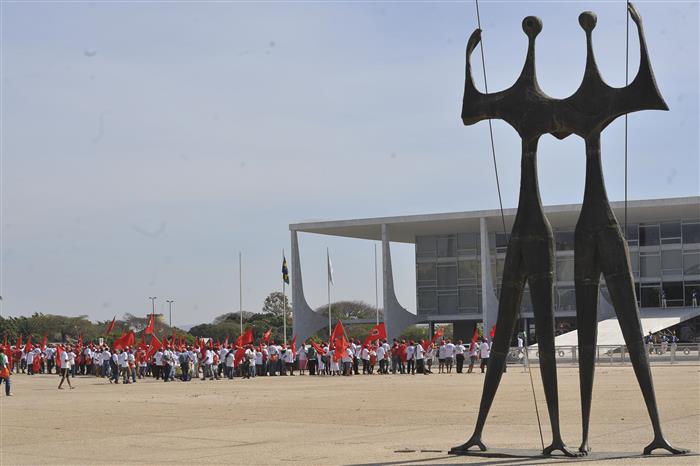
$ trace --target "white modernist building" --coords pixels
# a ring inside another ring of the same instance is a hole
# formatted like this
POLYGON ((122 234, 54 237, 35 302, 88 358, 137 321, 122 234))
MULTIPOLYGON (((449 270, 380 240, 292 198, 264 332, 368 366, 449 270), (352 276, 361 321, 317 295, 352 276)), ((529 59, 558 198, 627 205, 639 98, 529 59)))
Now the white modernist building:
MULTIPOLYGON (((294 332, 301 341, 327 325, 327 318, 313 311, 305 300, 300 264, 299 232, 382 241, 383 311, 389 339, 398 336, 407 326, 417 323, 454 323, 455 338, 468 339, 475 324, 482 321, 485 329, 495 324, 502 271, 508 238, 504 228, 500 210, 476 211, 290 224, 292 252, 292 288, 294 332), (394 289, 390 242, 415 244, 416 288, 416 310, 412 313, 398 302, 394 289)), ((700 197, 629 201, 626 210, 624 202, 611 203, 622 229, 627 223, 626 234, 641 314, 665 317, 665 323, 691 319, 697 315, 696 301, 700 299, 700 197)), ((555 300, 555 316, 559 330, 563 332, 575 327, 574 256, 574 231, 581 205, 557 205, 544 208, 554 232, 557 250, 555 300)), ((529 295, 526 287, 521 309, 521 329, 532 335, 536 332, 529 295)), ((614 312, 607 299, 607 291, 602 281, 598 320, 613 317, 614 312)), ((516 214, 515 208, 504 210, 505 229, 509 233, 516 214)))

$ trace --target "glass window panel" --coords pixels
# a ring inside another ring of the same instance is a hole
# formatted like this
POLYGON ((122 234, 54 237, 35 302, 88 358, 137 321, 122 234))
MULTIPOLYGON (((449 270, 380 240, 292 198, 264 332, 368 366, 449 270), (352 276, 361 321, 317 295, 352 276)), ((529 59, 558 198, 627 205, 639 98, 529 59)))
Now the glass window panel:
POLYGON ((640 246, 654 246, 660 244, 659 229, 658 225, 644 225, 639 227, 639 242, 640 246))
POLYGON ((459 260, 458 265, 459 281, 465 280, 474 281, 478 280, 479 275, 480 271, 480 260, 459 260))
POLYGON ((459 287, 459 304, 460 308, 478 309, 479 305, 479 296, 476 287, 459 287))
POLYGON ((475 253, 479 250, 479 243, 480 241, 478 233, 462 233, 458 235, 458 249, 461 251, 467 251, 475 253))
POLYGON ((437 309, 437 297, 435 289, 419 289, 418 294, 418 305, 419 309, 429 310, 433 310, 437 309))
POLYGON ((651 255, 647 256, 640 256, 640 273, 642 277, 658 277, 660 274, 660 261, 658 255, 651 255))
POLYGON ((660 227, 661 238, 676 238, 681 236, 681 226, 680 222, 675 222, 671 223, 662 223, 660 227))
POLYGON ((638 240, 639 236, 638 231, 638 225, 634 224, 628 224, 627 229, 627 234, 626 239, 629 241, 634 241, 638 240))
POLYGON ((449 295, 438 295, 438 314, 454 314, 458 313, 458 294, 451 294, 449 295))
POLYGON ((638 273, 639 271, 639 253, 635 251, 636 252, 631 252, 629 253, 631 266, 632 271, 638 273))
POLYGON ((574 250, 574 231, 555 231, 556 249, 557 251, 574 250))
POLYGON ((433 236, 420 236, 416 238, 416 244, 417 256, 422 257, 435 257, 436 253, 436 238, 433 236))
POLYGON ((683 266, 684 274, 689 275, 700 274, 700 253, 687 253, 683 255, 683 266))
POLYGON ((556 270, 557 275, 556 277, 558 281, 574 281, 574 262, 573 258, 558 258, 556 264, 557 272, 556 270))
POLYGON ((666 296, 667 301, 682 301, 683 297, 683 282, 663 282, 663 289, 666 296))
POLYGON ((444 266, 442 265, 437 268, 438 280, 438 287, 443 288, 457 288, 457 265, 450 265, 444 266))
POLYGON ((417 263, 417 279, 419 282, 426 281, 435 281, 437 277, 436 276, 436 264, 432 262, 426 263, 417 263))
POLYGON ((575 291, 573 287, 560 287, 557 289, 558 295, 558 310, 574 310, 576 306, 575 291))
POLYGON ((661 254, 662 264, 662 268, 665 270, 678 270, 682 269, 682 254, 681 250, 663 250, 661 254))
POLYGON ((660 307, 660 287, 656 286, 651 287, 641 287, 641 307, 660 307))
POLYGON ((444 237, 437 237, 437 257, 453 257, 456 255, 455 242, 455 236, 448 236, 444 237))
POLYGON ((700 243, 700 223, 684 223, 682 227, 682 238, 684 244, 700 243))
POLYGON ((495 240, 496 248, 505 248, 507 247, 510 236, 510 234, 499 233, 495 233, 495 240))

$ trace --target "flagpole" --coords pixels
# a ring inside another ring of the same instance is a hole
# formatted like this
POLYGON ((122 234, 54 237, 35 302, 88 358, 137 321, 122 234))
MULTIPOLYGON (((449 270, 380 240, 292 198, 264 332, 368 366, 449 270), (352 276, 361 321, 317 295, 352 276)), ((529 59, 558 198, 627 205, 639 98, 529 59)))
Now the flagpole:
POLYGON ((378 282, 377 259, 377 246, 375 242, 374 247, 374 260, 375 282, 375 299, 376 319, 376 323, 378 326, 379 322, 379 318, 378 297, 378 282))
MULTIPOLYGON (((282 300, 283 312, 283 327, 284 341, 286 345, 287 339, 287 328, 286 295, 286 285, 283 273, 282 281, 283 301, 282 300)), ((285 261, 284 248, 283 250, 283 266, 285 261)))
POLYGON ((239 250, 239 305, 240 327, 240 334, 243 335, 243 326, 242 305, 243 300, 242 297, 242 255, 239 250))
POLYGON ((331 303, 331 286, 330 265, 329 250, 327 247, 327 280, 328 302, 328 319, 329 341, 329 345, 331 344, 330 339, 332 330, 331 303))

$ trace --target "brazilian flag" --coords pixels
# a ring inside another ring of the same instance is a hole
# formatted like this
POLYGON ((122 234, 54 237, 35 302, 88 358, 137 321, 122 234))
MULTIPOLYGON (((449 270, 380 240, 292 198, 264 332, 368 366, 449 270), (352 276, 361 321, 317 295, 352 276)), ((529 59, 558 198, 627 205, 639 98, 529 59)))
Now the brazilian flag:
POLYGON ((289 274, 287 262, 285 257, 283 255, 282 272, 282 276, 283 280, 286 284, 290 284, 289 278, 289 274))

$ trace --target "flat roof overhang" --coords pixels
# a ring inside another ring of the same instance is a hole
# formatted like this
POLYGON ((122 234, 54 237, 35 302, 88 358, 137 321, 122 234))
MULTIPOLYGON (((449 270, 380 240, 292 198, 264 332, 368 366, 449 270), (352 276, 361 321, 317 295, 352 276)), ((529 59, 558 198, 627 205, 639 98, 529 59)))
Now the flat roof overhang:
MULTIPOLYGON (((414 244, 416 236, 448 234, 459 232, 479 231, 481 218, 485 218, 489 231, 502 231, 502 223, 500 209, 477 211, 427 214, 300 223, 288 225, 291 231, 320 234, 334 236, 381 241, 381 225, 386 224, 389 228, 391 241, 414 244)), ((700 196, 628 201, 628 223, 638 223, 652 221, 691 219, 696 220, 700 218, 700 196)), ((574 226, 577 221, 581 205, 576 203, 543 207, 553 228, 574 226)), ((620 223, 624 222, 624 201, 610 203, 620 223)), ((504 209, 506 228, 510 231, 517 209, 504 209)))

